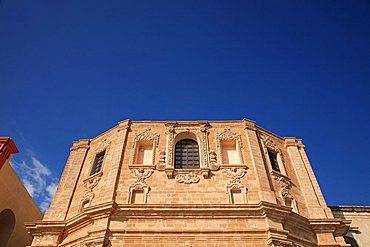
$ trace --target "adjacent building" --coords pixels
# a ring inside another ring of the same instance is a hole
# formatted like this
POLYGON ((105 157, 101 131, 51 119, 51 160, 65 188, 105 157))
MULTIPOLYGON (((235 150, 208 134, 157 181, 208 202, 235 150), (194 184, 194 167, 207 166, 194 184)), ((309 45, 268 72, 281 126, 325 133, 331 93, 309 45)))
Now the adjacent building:
POLYGON ((253 247, 278 246, 339 246, 350 246, 344 241, 351 221, 344 217, 334 217, 331 209, 327 206, 305 151, 305 147, 301 140, 294 137, 281 137, 256 125, 254 121, 245 119, 234 121, 123 121, 113 128, 92 139, 85 139, 74 142, 55 196, 42 221, 36 221, 26 226, 34 238, 31 247, 50 246, 70 247, 75 246, 247 246, 253 247))
POLYGON ((32 238, 27 232, 25 225, 26 221, 42 220, 42 214, 41 212, 12 168, 9 162, 10 159, 13 154, 18 153, 18 150, 12 139, 8 137, 0 137, 0 247, 22 247, 31 244, 32 238))

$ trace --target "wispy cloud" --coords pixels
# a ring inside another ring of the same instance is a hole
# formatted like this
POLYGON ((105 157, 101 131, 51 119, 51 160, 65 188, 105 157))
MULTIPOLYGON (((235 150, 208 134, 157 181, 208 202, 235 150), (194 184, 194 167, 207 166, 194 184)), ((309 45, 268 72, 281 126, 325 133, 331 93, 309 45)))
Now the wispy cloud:
POLYGON ((28 153, 24 160, 17 161, 13 157, 10 162, 12 166, 15 170, 29 193, 37 203, 38 201, 40 209, 44 212, 49 206, 53 198, 57 188, 57 180, 52 174, 52 173, 48 167, 40 161, 32 151, 28 150, 28 153))

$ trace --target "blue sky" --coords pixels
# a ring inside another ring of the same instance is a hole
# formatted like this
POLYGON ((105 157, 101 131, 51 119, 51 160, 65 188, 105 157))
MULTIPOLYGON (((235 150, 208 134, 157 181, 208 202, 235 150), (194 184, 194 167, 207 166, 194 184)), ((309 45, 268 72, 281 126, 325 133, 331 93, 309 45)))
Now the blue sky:
POLYGON ((14 156, 12 164, 42 210, 48 207, 65 164, 72 141, 84 138, 91 138, 114 126, 118 121, 128 118, 135 120, 189 120, 198 119, 215 120, 248 118, 256 121, 261 126, 281 136, 296 136, 302 138, 325 197, 329 205, 370 205, 370 141, 370 2, 366 0, 328 1, 120 1, 55 1, 1 0, 0 5, 0 83, 1 101, 0 136, 12 136, 21 153, 14 156))

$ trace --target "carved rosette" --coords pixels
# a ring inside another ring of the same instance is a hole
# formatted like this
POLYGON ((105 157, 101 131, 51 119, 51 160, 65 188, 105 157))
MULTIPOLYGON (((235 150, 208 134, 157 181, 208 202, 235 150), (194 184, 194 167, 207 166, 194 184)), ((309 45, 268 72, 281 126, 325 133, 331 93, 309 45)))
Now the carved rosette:
POLYGON ((180 174, 176 175, 175 179, 176 179, 177 182, 186 184, 197 183, 201 180, 200 179, 197 175, 192 172, 191 172, 187 174, 180 174))

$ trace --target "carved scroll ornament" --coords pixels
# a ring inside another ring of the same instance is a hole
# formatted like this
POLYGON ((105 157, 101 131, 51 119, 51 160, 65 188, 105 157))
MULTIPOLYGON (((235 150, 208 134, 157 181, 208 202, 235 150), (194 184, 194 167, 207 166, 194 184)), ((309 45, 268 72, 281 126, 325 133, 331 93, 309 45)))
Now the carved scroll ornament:
POLYGON ((200 181, 200 178, 192 172, 191 172, 187 174, 180 174, 176 175, 175 179, 176 179, 177 182, 186 184, 197 183, 200 181))

